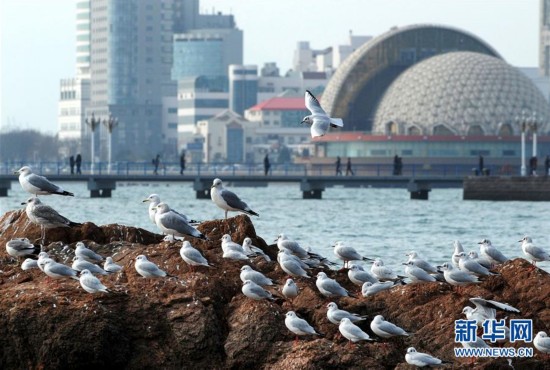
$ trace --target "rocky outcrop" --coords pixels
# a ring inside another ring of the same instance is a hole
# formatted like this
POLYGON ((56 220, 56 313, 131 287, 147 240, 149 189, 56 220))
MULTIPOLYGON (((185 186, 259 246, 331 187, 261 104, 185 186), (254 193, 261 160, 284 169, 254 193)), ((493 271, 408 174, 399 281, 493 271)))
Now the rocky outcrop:
MULTIPOLYGON (((370 298, 343 298, 335 300, 341 308, 370 317, 360 326, 374 338, 369 326, 370 319, 378 314, 414 333, 409 337, 350 345, 338 335, 338 328, 326 319, 326 305, 329 301, 318 293, 313 279, 295 279, 302 292, 292 302, 279 298, 274 302, 250 300, 241 293, 240 268, 244 263, 221 259, 220 238, 227 232, 240 243, 246 236, 275 259, 276 248, 256 235, 252 222, 245 216, 202 223, 199 228, 211 241, 190 240, 215 267, 190 269, 179 257, 180 242, 164 242, 161 236, 139 229, 114 225, 97 226, 90 223, 70 229, 54 229, 47 232, 46 247, 58 260, 70 263, 76 242, 82 240, 104 256, 110 255, 125 268, 121 273, 100 278, 115 294, 88 295, 75 280, 52 281, 38 270, 23 271, 5 252, 4 243, 15 237, 40 238, 40 229, 29 223, 24 211, 6 213, 0 220, 0 348, 0 369, 40 368, 54 369, 71 368, 111 368, 218 369, 222 368, 307 369, 409 369, 404 360, 406 348, 412 346, 454 363, 454 368, 470 368, 469 360, 454 358, 454 320, 464 317, 461 312, 470 297, 479 296, 508 303, 522 310, 521 318, 533 319, 535 333, 540 330, 550 331, 550 277, 545 271, 530 268, 529 263, 521 259, 511 261, 497 269, 500 275, 490 277, 483 283, 458 290, 446 284, 434 283, 399 287, 370 298), (295 345, 294 337, 284 326, 284 315, 289 309, 308 320, 324 337, 302 338, 295 345), (134 259, 143 253, 174 277, 162 279, 143 279, 134 271, 134 259)), ((258 258, 249 263, 283 285, 286 277, 276 263, 258 258)), ((550 365, 536 350, 534 358, 513 359, 515 369, 546 369, 550 365)), ((507 359, 478 359, 475 366, 481 369, 497 369, 507 367, 507 359)), ((345 272, 326 270, 327 274, 351 290, 358 291, 348 280, 345 272)), ((525 343, 507 344, 521 347, 525 343)))

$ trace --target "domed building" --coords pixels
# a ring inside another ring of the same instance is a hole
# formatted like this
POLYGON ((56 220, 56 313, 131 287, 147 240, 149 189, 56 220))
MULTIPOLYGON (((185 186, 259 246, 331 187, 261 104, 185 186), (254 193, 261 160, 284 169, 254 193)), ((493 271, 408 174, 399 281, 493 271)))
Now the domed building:
POLYGON ((540 91, 522 72, 496 57, 474 52, 451 52, 429 58, 409 68, 396 79, 385 92, 376 110, 372 133, 387 135, 474 135, 501 136, 520 135, 521 128, 515 120, 525 112, 536 112, 540 119, 538 133, 548 133, 550 123, 545 119, 550 117, 550 106, 540 91))
POLYGON ((403 157, 405 163, 419 165, 433 169, 433 165, 450 164, 455 172, 471 171, 480 156, 486 157, 486 161, 510 174, 519 171, 521 152, 520 136, 523 129, 527 136, 526 156, 536 155, 540 158, 550 154, 550 137, 545 135, 550 131, 550 105, 538 88, 523 72, 505 62, 492 47, 474 35, 451 27, 430 25, 414 25, 401 28, 395 28, 371 40, 358 49, 343 62, 329 82, 321 98, 321 104, 331 116, 343 118, 344 127, 315 140, 316 157, 334 158, 338 156, 357 158, 354 163, 390 163, 395 155, 403 157), (538 146, 533 144, 532 135, 538 132, 538 146))

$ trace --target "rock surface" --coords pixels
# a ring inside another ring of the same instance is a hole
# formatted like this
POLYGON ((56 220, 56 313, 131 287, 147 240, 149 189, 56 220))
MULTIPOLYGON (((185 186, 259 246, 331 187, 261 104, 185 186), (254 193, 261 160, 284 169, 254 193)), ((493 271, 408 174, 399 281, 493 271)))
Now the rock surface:
MULTIPOLYGON (((205 222, 198 227, 211 241, 189 239, 215 267, 201 267, 192 272, 179 255, 180 242, 163 242, 161 236, 139 229, 114 225, 97 226, 88 222, 80 227, 47 230, 45 247, 58 261, 70 264, 76 242, 83 240, 92 249, 124 266, 123 272, 100 278, 104 284, 117 293, 93 295, 86 293, 75 280, 52 281, 37 269, 24 271, 5 253, 5 243, 15 237, 26 237, 33 241, 40 237, 40 228, 29 223, 25 213, 20 210, 6 213, 0 220, 0 325, 1 369, 127 368, 202 369, 239 368, 284 370, 293 369, 412 369, 403 358, 409 346, 454 363, 453 368, 471 368, 471 359, 455 359, 454 354, 454 320, 463 319, 462 308, 469 304, 468 298, 477 296, 509 303, 522 311, 521 316, 508 314, 509 318, 533 319, 534 333, 543 330, 550 333, 550 275, 539 269, 531 269, 529 263, 522 259, 510 261, 496 269, 500 273, 479 284, 457 289, 446 284, 432 283, 402 286, 369 298, 341 298, 335 300, 341 308, 370 317, 359 325, 375 339, 369 327, 370 320, 378 314, 413 333, 410 337, 358 343, 350 347, 346 340, 338 336, 338 328, 326 319, 326 306, 329 301, 317 292, 314 278, 294 279, 302 292, 291 302, 281 298, 273 302, 252 300, 241 294, 240 267, 245 263, 221 259, 220 238, 228 232, 234 241, 241 242, 247 236, 275 260, 276 246, 269 246, 257 235, 249 218, 243 215, 225 220, 205 222), (292 309, 325 336, 301 338, 295 345, 294 336, 284 326, 284 314, 292 309), (138 254, 144 254, 175 278, 145 279, 136 274, 133 264, 138 254)), ((283 285, 287 277, 276 263, 257 258, 249 264, 283 285)), ((550 369, 550 362, 535 350, 534 358, 513 359, 514 369, 550 369)), ((481 369, 509 368, 507 359, 477 359, 474 367, 481 369)), ((325 271, 355 293, 360 288, 350 284, 345 272, 325 271)), ((533 346, 519 342, 508 346, 533 346)))

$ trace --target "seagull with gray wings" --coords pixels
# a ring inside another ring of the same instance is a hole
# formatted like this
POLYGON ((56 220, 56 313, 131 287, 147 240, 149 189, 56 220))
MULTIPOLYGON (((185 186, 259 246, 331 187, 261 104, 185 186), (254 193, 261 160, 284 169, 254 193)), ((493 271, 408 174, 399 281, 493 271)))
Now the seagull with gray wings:
POLYGON ((305 95, 305 104, 307 108, 312 114, 304 117, 301 123, 305 123, 311 125, 311 134, 312 138, 323 136, 327 133, 329 127, 343 127, 343 123, 342 119, 338 118, 332 118, 324 111, 319 102, 312 93, 308 90, 306 90, 305 95))
POLYGON ((210 191, 211 199, 217 206, 225 211, 225 219, 227 219, 227 213, 230 211, 241 212, 245 213, 249 215, 254 215, 259 217, 259 214, 255 212, 244 202, 234 193, 224 188, 222 182, 219 178, 215 178, 210 191))
POLYGON ((24 165, 23 167, 13 173, 19 175, 18 179, 21 186, 27 192, 36 196, 41 195, 47 195, 56 194, 66 196, 74 196, 74 194, 70 192, 64 190, 60 187, 52 183, 46 178, 42 176, 33 173, 30 167, 24 165))
POLYGON ((187 220, 180 214, 174 211, 165 203, 160 202, 156 207, 155 221, 157 226, 161 231, 163 233, 167 235, 185 237, 186 235, 205 240, 208 240, 208 238, 189 224, 187 220))
POLYGON ((21 203, 22 205, 26 205, 25 211, 30 221, 40 226, 41 228, 41 234, 42 244, 45 240, 45 229, 50 228, 79 226, 82 224, 73 222, 61 215, 55 210, 53 208, 42 203, 38 197, 31 197, 25 202, 21 203))
POLYGON ((36 254, 40 252, 40 248, 36 247, 26 238, 14 238, 6 243, 6 251, 10 256, 15 257, 23 257, 28 255, 32 255, 36 254))

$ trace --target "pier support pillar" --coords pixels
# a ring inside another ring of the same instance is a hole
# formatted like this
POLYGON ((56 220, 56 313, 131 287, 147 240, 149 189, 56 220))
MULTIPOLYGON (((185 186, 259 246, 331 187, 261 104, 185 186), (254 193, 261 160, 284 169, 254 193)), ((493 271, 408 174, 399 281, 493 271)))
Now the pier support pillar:
POLYGON ((303 180, 300 184, 300 189, 303 194, 303 199, 322 199, 322 192, 325 190, 326 186, 324 182, 314 182, 303 180))
POLYGON ((90 190, 90 198, 97 198, 101 197, 104 198, 108 198, 112 196, 112 190, 116 190, 116 181, 112 180, 107 180, 103 179, 99 180, 92 178, 88 179, 88 190, 90 190))
POLYGON ((210 191, 212 184, 211 182, 206 182, 202 180, 198 178, 194 180, 193 188, 196 192, 196 199, 210 199, 210 191))
POLYGON ((0 183, 0 197, 7 197, 8 195, 8 190, 11 189, 11 180, 1 180, 0 183))
POLYGON ((410 193, 410 199, 427 200, 428 200, 429 196, 428 197, 430 190, 431 192, 431 184, 426 182, 423 182, 412 180, 409 181, 407 188, 410 193))

